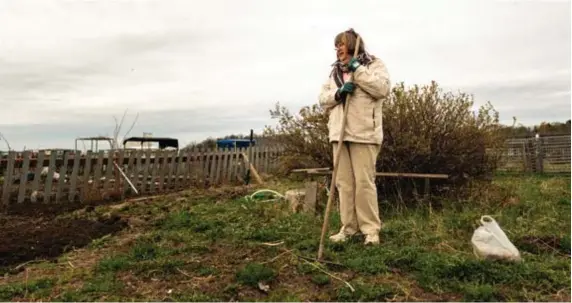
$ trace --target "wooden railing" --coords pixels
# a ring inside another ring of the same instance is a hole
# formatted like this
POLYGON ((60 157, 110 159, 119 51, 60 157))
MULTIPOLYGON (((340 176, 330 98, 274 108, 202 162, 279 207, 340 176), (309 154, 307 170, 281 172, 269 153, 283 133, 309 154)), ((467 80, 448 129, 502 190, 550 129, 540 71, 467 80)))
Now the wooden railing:
POLYGON ((60 203, 65 201, 72 202, 80 202, 129 196, 135 194, 153 194, 179 190, 193 186, 215 186, 225 184, 244 184, 251 163, 259 174, 271 174, 276 168, 276 159, 281 149, 269 147, 253 147, 246 149, 217 149, 181 151, 162 151, 140 150, 134 151, 120 150, 109 153, 102 151, 95 153, 88 152, 83 155, 70 152, 62 154, 46 152, 11 152, 0 160, 0 201, 2 205, 26 202, 60 203))

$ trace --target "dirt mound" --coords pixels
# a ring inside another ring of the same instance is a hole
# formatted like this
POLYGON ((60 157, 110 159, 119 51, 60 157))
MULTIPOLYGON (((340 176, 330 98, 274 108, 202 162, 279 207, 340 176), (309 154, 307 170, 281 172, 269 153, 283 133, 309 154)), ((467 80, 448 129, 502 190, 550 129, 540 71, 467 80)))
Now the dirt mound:
POLYGON ((9 216, 1 218, 0 223, 0 265, 0 269, 23 263, 35 259, 53 260, 66 251, 85 246, 95 239, 119 231, 127 226, 126 222, 117 216, 95 220, 79 219, 70 219, 48 220, 41 218, 9 216))

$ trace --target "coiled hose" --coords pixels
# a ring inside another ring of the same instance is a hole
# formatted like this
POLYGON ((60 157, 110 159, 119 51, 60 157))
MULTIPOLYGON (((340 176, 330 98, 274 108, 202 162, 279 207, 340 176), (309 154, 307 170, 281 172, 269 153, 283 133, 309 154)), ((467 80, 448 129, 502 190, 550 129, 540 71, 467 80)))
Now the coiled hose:
MULTIPOLYGON (((270 193, 274 194, 277 198, 281 199, 285 199, 284 195, 283 195, 276 191, 269 189, 263 189, 259 190, 250 195, 245 196, 245 200, 250 201, 254 200, 256 195, 262 193, 270 193)), ((266 200, 268 201, 275 200, 277 199, 269 199, 271 200, 266 200)))

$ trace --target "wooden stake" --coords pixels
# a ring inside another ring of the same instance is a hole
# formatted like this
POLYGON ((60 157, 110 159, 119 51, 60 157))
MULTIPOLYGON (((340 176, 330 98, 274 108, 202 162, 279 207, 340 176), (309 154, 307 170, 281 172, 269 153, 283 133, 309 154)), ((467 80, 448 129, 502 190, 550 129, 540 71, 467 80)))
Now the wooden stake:
MULTIPOLYGON (((123 177, 128 183, 136 194, 140 194, 139 193, 136 188, 131 181, 123 171, 118 165, 115 161, 113 163, 116 168, 120 173, 123 177)), ((117 181, 119 181, 118 179, 117 181)))
POLYGON ((262 179, 258 173, 256 169, 253 165, 249 160, 247 155, 245 153, 241 153, 247 166, 249 167, 251 172, 256 180, 259 184, 263 184, 264 183, 262 179))

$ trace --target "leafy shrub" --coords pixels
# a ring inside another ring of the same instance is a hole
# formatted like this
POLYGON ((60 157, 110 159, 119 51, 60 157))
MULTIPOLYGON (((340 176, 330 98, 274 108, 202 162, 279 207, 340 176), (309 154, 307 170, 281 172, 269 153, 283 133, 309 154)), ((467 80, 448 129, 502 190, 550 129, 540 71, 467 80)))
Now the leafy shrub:
POLYGON ((281 106, 278 102, 274 110, 269 111, 273 119, 278 119, 278 123, 274 128, 266 127, 264 131, 265 136, 275 145, 281 146, 285 151, 280 155, 278 172, 286 173, 290 170, 296 168, 329 167, 333 166, 333 159, 332 148, 328 141, 327 114, 316 104, 304 107, 299 112, 299 117, 293 116, 286 107, 281 106))
MULTIPOLYGON (((480 107, 476 113, 472 110, 474 104, 472 96, 464 93, 444 93, 435 81, 429 85, 406 88, 402 82, 393 87, 391 97, 383 104, 383 127, 384 139, 382 149, 377 162, 377 171, 393 172, 437 173, 447 174, 451 177, 447 181, 433 182, 431 189, 434 195, 448 183, 448 187, 465 185, 472 180, 488 180, 496 169, 500 154, 500 148, 503 143, 502 128, 498 121, 498 114, 490 103, 480 107)), ((333 150, 328 141, 327 114, 316 104, 302 108, 297 116, 291 114, 286 108, 276 104, 275 109, 270 111, 272 117, 278 119, 277 126, 265 128, 265 135, 285 149, 280 159, 280 172, 286 172, 294 168, 333 167, 333 150)), ((377 178, 379 193, 385 197, 389 194, 396 193, 395 178, 377 178)), ((422 188, 421 180, 400 180, 399 193, 402 197, 408 193, 414 193, 413 189, 422 188)))

